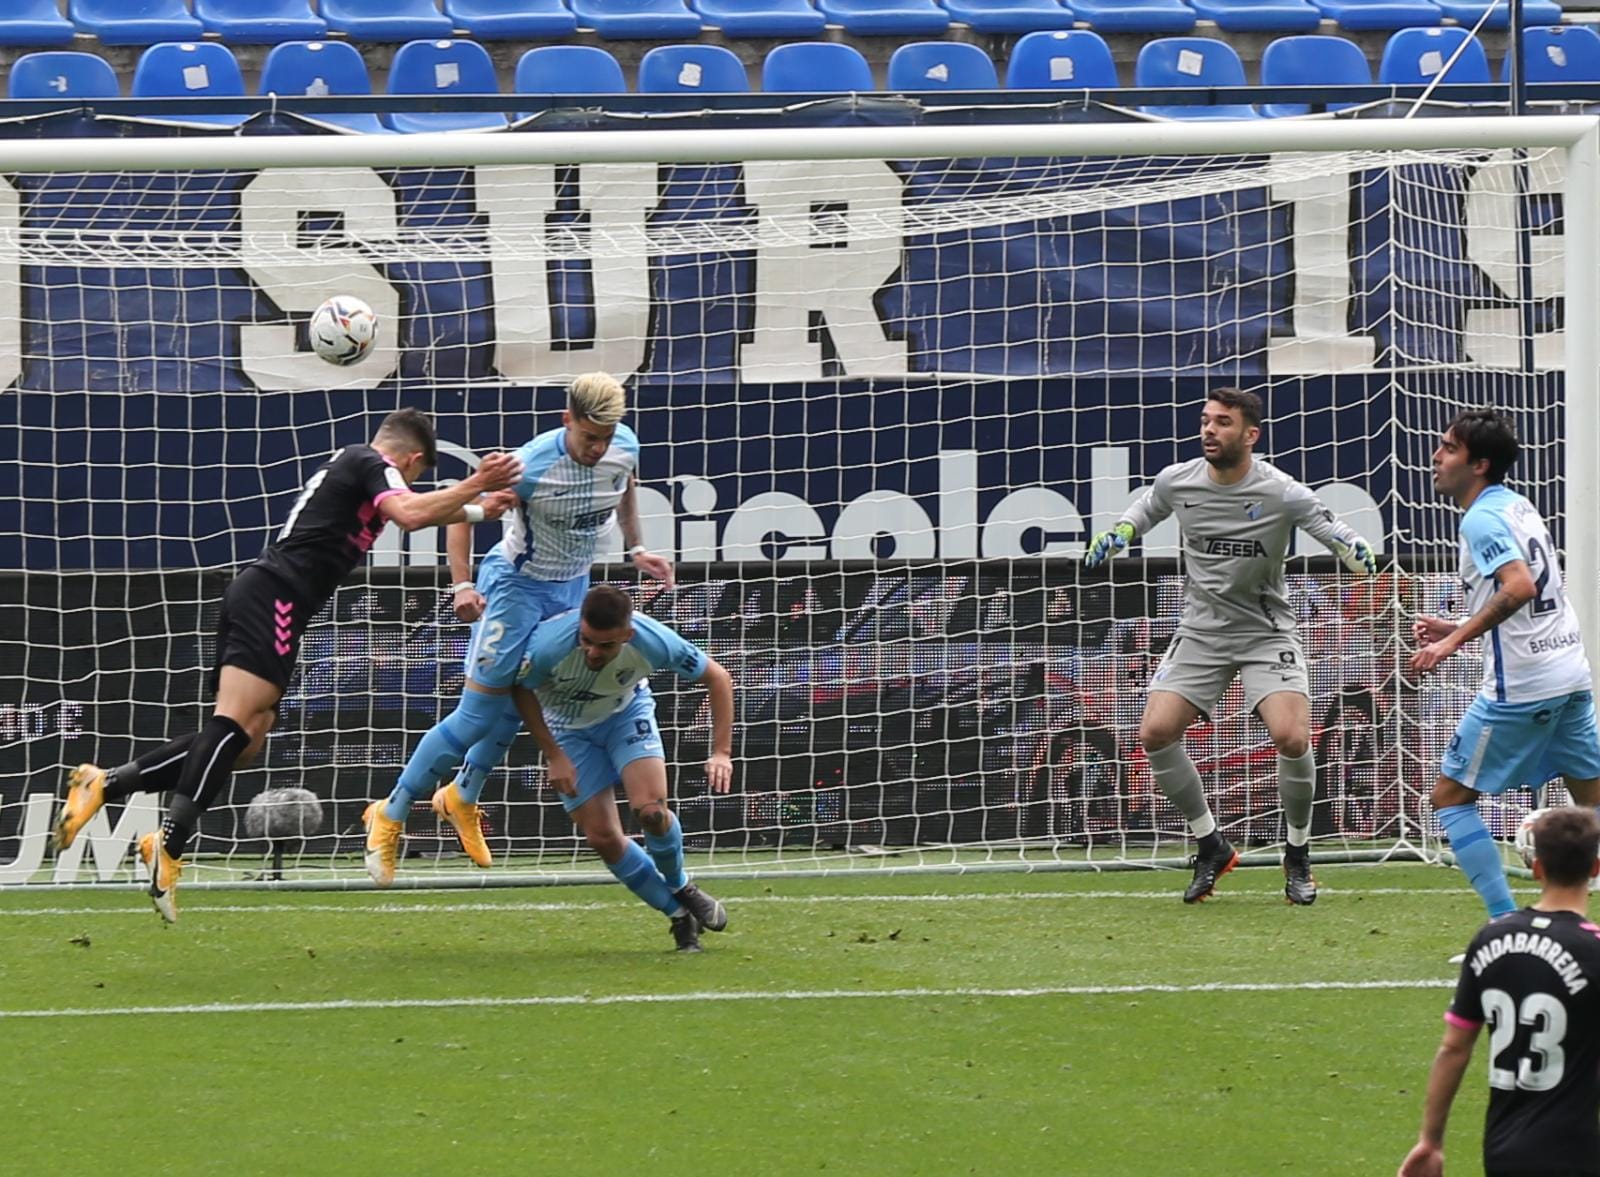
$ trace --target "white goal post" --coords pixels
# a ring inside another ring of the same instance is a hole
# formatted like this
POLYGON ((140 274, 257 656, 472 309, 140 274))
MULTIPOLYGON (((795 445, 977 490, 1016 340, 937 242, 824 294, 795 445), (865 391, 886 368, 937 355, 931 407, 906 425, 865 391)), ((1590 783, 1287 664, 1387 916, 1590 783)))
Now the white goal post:
MULTIPOLYGON (((51 799, 79 759, 111 764, 200 723, 216 602, 231 570, 253 556, 309 471, 399 403, 440 418, 444 479, 557 423, 563 381, 602 366, 626 379, 643 449, 640 490, 648 543, 678 560, 683 589, 639 592, 639 605, 708 647, 734 673, 741 744, 732 801, 704 792, 704 696, 661 686, 661 720, 694 871, 703 876, 1104 868, 1176 865, 1188 842, 1182 821, 1152 790, 1134 734, 1151 662, 1171 638, 1181 573, 1171 532, 1152 533, 1110 576, 1080 572, 1082 546, 1167 462, 1190 456, 1204 389, 1233 383, 1264 392, 1269 418, 1261 454, 1316 488, 1376 542, 1386 571, 1364 589, 1300 540, 1290 580, 1314 669, 1320 859, 1437 858, 1442 848, 1426 800, 1442 745, 1476 683, 1470 654, 1428 685, 1402 675, 1407 619, 1451 603, 1456 512, 1427 488, 1427 454, 1456 408, 1494 402, 1515 411, 1528 455, 1512 476, 1551 519, 1586 642, 1600 638, 1600 119, 1545 116, 204 138, 0 139, 0 401, 12 399, 18 441, 0 466, 17 499, 0 537, 0 888, 127 883, 137 835, 158 821, 152 798, 112 809, 60 860, 46 852, 51 799), (306 350, 304 316, 336 292, 372 302, 387 338, 364 364, 335 370, 306 350)), ((455 696, 466 629, 449 614, 439 537, 387 538, 311 630, 268 752, 203 823, 186 885, 364 887, 355 819, 455 696), (323 798, 319 830, 289 846, 279 880, 243 814, 263 788, 305 785, 323 798)), ((398 886, 490 886, 609 880, 554 804, 526 738, 484 794, 498 866, 476 872, 418 806, 398 886)), ((1193 747, 1223 824, 1266 861, 1282 833, 1263 732, 1227 700, 1193 747)), ((1523 801, 1509 797, 1490 827, 1509 837, 1523 801)))

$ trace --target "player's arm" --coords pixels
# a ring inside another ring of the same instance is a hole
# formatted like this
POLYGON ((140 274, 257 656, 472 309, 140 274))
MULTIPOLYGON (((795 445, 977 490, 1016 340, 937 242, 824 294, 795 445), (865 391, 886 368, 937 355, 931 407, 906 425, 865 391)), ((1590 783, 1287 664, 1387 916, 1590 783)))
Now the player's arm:
POLYGON ((1091 539, 1085 554, 1084 563, 1086 567, 1093 568, 1125 550, 1137 536, 1144 534, 1171 515, 1173 509, 1168 468, 1159 473, 1153 482, 1128 509, 1121 520, 1109 530, 1098 533, 1091 539))
POLYGON ((446 550, 452 585, 453 607, 458 619, 465 622, 474 622, 482 615, 485 603, 483 596, 475 588, 472 570, 472 525, 464 521, 448 525, 446 532, 446 550))
POLYGON ((1443 1141, 1450 1109, 1472 1054, 1480 1026, 1450 1019, 1430 1070, 1422 1123, 1417 1142, 1400 1166, 1397 1177, 1439 1177, 1443 1172, 1443 1141))
POLYGON ((713 792, 727 793, 731 786, 732 762, 732 732, 734 700, 731 676, 718 662, 708 657, 700 680, 707 688, 711 717, 711 744, 706 769, 708 783, 713 792))
POLYGON ((630 475, 627 486, 618 504, 616 514, 622 534, 624 549, 634 565, 647 575, 670 588, 674 586, 674 572, 672 563, 669 559, 649 551, 642 542, 642 532, 639 517, 636 492, 637 478, 630 475))
POLYGON ((493 453, 484 457, 472 475, 452 486, 425 493, 400 492, 386 496, 378 504, 378 510, 387 519, 408 531, 460 522, 479 522, 500 517, 517 502, 516 496, 504 489, 517 484, 522 472, 522 461, 512 453, 493 453))
MULTIPOLYGON (((1496 590, 1482 608, 1465 621, 1450 628, 1414 654, 1411 660, 1411 669, 1418 673, 1429 671, 1458 650, 1462 645, 1483 635, 1514 615, 1537 595, 1537 588, 1529 567, 1522 559, 1512 559, 1495 569, 1496 590)), ((1419 622, 1414 628, 1414 634, 1426 628, 1430 634, 1435 627, 1419 622)), ((1450 623, 1426 618, 1442 629, 1450 623)))
POLYGON ((550 731, 544 717, 542 707, 535 690, 525 682, 513 687, 512 697, 525 726, 545 756, 550 784, 557 792, 567 796, 576 796, 576 769, 550 731))
POLYGON ((1377 570, 1376 554, 1368 541, 1337 517, 1308 486, 1295 482, 1285 494, 1285 505, 1296 526, 1305 530, 1337 556, 1348 570, 1363 575, 1374 575, 1377 570))

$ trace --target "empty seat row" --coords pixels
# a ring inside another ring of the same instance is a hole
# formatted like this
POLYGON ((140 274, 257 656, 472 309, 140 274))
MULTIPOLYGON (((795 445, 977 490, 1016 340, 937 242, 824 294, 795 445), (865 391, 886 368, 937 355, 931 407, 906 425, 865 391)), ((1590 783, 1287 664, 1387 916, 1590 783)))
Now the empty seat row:
MULTIPOLYGON (((1108 46, 1098 34, 1083 30, 1032 33, 1018 41, 1007 65, 1006 86, 1015 89, 1117 89, 1121 83, 1108 46)), ((1378 71, 1380 84, 1487 83, 1492 79, 1483 46, 1463 28, 1423 28, 1398 31, 1389 39, 1378 71)), ((215 42, 184 42, 153 45, 140 57, 131 86, 134 97, 239 97, 246 94, 241 71, 231 51, 215 42)), ((263 64, 259 93, 284 96, 370 96, 370 79, 359 51, 344 42, 291 42, 274 47, 263 64)), ((387 91, 392 95, 497 94, 496 68, 482 46, 470 40, 407 42, 393 57, 387 91)), ((774 47, 762 66, 762 88, 769 93, 843 93, 875 90, 869 62, 850 45, 798 42, 774 47)), ((1244 66, 1229 43, 1211 38, 1175 37, 1146 42, 1136 61, 1134 86, 1150 88, 1211 88, 1245 86, 1244 66)), ((1280 38, 1268 44, 1261 61, 1262 86, 1365 85, 1374 81, 1360 47, 1340 37, 1307 35, 1280 38)), ((979 47, 963 42, 934 41, 903 44, 889 62, 887 89, 896 92, 992 90, 1000 84, 995 65, 979 47)), ((528 50, 519 61, 513 84, 516 94, 620 94, 627 86, 617 59, 598 47, 556 45, 528 50)), ((746 69, 733 53, 716 45, 658 46, 644 55, 639 67, 639 90, 646 93, 740 93, 750 89, 746 69)), ((10 97, 91 99, 120 96, 118 79, 105 59, 82 52, 40 52, 20 57, 9 73, 10 97)), ((1600 82, 1600 34, 1583 25, 1528 30, 1524 41, 1527 79, 1532 82, 1600 82)), ((315 117, 360 132, 493 129, 507 125, 504 114, 489 112, 339 113, 315 117)), ((1191 118, 1258 118, 1253 106, 1188 106, 1148 108, 1152 114, 1191 118)), ((1308 113, 1304 104, 1276 103, 1262 109, 1269 118, 1308 113)), ((245 115, 183 115, 185 120, 235 126, 245 115)))
MULTIPOLYGON (((731 37, 816 37, 831 22, 856 35, 927 36, 943 34, 954 20, 983 33, 1010 34, 1070 28, 1080 21, 1105 32, 1181 33, 1191 31, 1198 19, 1212 20, 1225 31, 1310 31, 1327 18, 1352 31, 1440 25, 1446 18, 1471 26, 1488 12, 1487 28, 1502 29, 1510 23, 1507 0, 814 0, 639 0, 443 0, 442 12, 434 0, 191 0, 145 0, 69 0, 67 17, 61 17, 55 0, 6 0, 0 16, 0 44, 44 46, 67 44, 79 32, 92 34, 108 45, 196 40, 208 32, 232 43, 277 43, 336 35, 377 42, 450 37, 459 29, 478 39, 560 40, 586 27, 607 38, 688 39, 709 26, 731 37)), ((1562 19, 1557 0, 1523 0, 1523 23, 1546 26, 1562 19)))

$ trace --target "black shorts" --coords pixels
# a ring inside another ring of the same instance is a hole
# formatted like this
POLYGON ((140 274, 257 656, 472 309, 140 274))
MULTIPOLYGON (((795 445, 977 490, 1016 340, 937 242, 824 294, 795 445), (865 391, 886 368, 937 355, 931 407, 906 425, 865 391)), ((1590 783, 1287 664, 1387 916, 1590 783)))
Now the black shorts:
POLYGON ((235 577, 225 592, 218 621, 215 668, 210 683, 215 694, 223 666, 234 666, 275 684, 281 692, 287 689, 296 664, 300 640, 313 615, 320 610, 320 602, 307 603, 288 591, 273 575, 256 566, 248 566, 235 577))

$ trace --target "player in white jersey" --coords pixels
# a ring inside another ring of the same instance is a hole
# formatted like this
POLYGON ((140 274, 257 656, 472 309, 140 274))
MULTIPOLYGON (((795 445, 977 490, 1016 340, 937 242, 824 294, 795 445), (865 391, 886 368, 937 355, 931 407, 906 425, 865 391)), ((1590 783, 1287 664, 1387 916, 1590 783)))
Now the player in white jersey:
POLYGON ((1460 572, 1470 616, 1463 622, 1425 616, 1414 623, 1413 634, 1423 645, 1410 660, 1413 673, 1429 673, 1468 641, 1484 636, 1485 679, 1445 752, 1431 801, 1457 860, 1493 918, 1516 909, 1498 852, 1477 810, 1477 798, 1524 785, 1538 786, 1559 773, 1576 804, 1600 804, 1600 738, 1597 734, 1591 675, 1576 617, 1564 593, 1562 568, 1548 530, 1532 502, 1502 485, 1520 450, 1511 422, 1490 409, 1462 411, 1451 423, 1433 457, 1434 487, 1463 507, 1459 542, 1460 572))
POLYGON ((711 713, 711 750, 705 770, 713 792, 727 792, 730 786, 733 697, 731 678, 719 664, 665 625, 633 612, 629 596, 613 586, 599 585, 587 592, 581 608, 542 625, 529 642, 524 673, 514 694, 521 715, 547 758, 550 782, 586 839, 616 877, 646 903, 669 917, 678 951, 699 952, 698 930, 723 931, 728 921, 723 906, 690 882, 684 870, 681 826, 668 807, 666 767, 648 676, 665 669, 685 680, 706 683, 711 713), (612 789, 619 780, 645 834, 643 849, 624 834, 612 789))
POLYGON ((1151 682, 1139 734, 1157 785, 1185 817, 1198 843, 1192 879, 1182 898, 1190 904, 1212 895, 1218 879, 1237 865, 1238 855, 1219 830, 1207 804, 1198 772, 1183 744, 1184 733, 1196 719, 1209 714, 1236 675, 1242 679, 1246 704, 1264 723, 1276 747, 1279 784, 1286 824, 1285 897, 1290 904, 1309 905, 1317 898, 1308 849, 1315 782, 1315 759, 1311 750, 1308 678, 1284 579, 1284 563, 1294 531, 1301 527, 1334 552, 1351 571, 1375 573, 1377 561, 1369 544, 1330 512, 1311 489, 1251 454, 1260 433, 1261 405, 1256 395, 1231 388, 1211 391, 1201 414, 1202 459, 1167 466, 1113 529, 1093 537, 1084 563, 1093 568, 1175 512, 1181 524, 1186 582, 1184 609, 1175 636, 1151 682))
POLYGON ((374 802, 366 810, 368 872, 381 887, 392 883, 404 820, 414 800, 431 795, 433 811, 452 824, 470 861, 483 868, 493 864, 476 804, 487 777, 502 760, 523 723, 509 697, 530 635, 543 620, 574 608, 582 599, 598 549, 619 523, 633 562, 644 572, 671 583, 672 563, 642 547, 634 487, 640 443, 621 419, 627 406, 622 385, 602 372, 579 377, 569 389, 563 427, 540 434, 517 451, 524 473, 514 490, 520 503, 504 520, 502 541, 484 562, 475 585, 466 578, 470 565, 470 528, 453 529, 448 538, 457 616, 475 623, 466 659, 466 680, 459 706, 423 737, 386 801, 374 802), (466 762, 459 778, 440 788, 454 766, 466 762))

